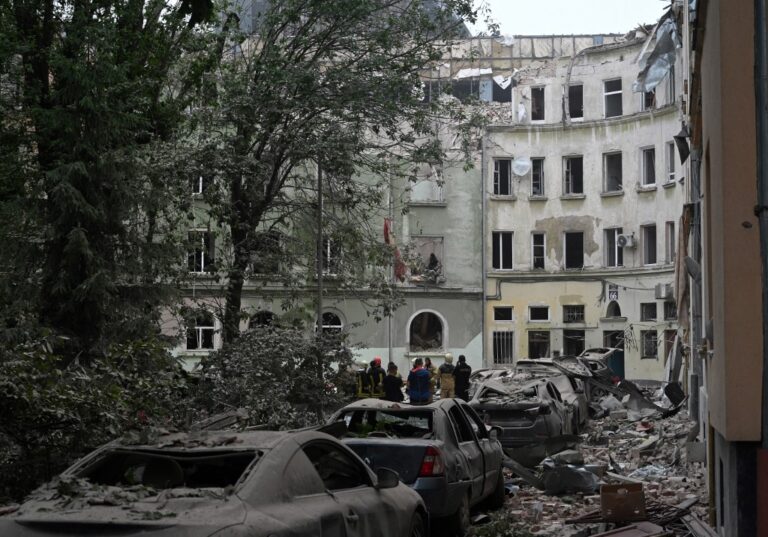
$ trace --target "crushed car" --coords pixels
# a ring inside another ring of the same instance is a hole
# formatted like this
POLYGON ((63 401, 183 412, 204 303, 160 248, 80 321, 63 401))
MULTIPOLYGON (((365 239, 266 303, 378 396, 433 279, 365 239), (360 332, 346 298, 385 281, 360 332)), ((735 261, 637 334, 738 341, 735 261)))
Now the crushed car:
POLYGON ((346 426, 342 441, 374 469, 391 468, 399 473, 401 480, 423 497, 431 517, 457 535, 465 535, 470 526, 470 508, 483 502, 490 508, 500 508, 504 501, 505 493, 502 465, 503 452, 497 438, 497 430, 491 431, 467 403, 459 399, 443 399, 427 405, 412 405, 373 399, 367 399, 346 406, 332 416, 328 424, 342 423, 346 426))
POLYGON ((316 431, 281 432, 267 431, 233 432, 203 432, 193 433, 159 433, 150 438, 140 436, 124 438, 101 447, 70 467, 52 482, 36 490, 16 512, 0 517, 0 536, 9 537, 104 535, 151 535, 159 537, 258 536, 381 536, 426 537, 428 530, 427 510, 421 497, 401 482, 394 471, 381 467, 374 473, 355 453, 332 436, 316 431))

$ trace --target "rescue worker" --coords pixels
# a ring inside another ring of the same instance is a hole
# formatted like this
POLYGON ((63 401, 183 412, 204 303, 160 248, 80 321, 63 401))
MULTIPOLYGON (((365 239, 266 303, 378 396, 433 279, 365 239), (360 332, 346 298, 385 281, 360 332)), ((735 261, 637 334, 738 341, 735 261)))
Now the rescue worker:
POLYGON ((381 357, 375 356, 366 373, 370 381, 371 391, 371 396, 376 397, 381 397, 383 393, 382 383, 386 375, 381 365, 381 357))
POLYGON ((420 358, 414 359, 414 367, 410 372, 407 379, 407 389, 411 404, 418 405, 428 403, 431 397, 430 382, 430 376, 428 371, 423 367, 424 361, 420 358))
POLYGON ((468 402, 469 396, 468 392, 469 388, 469 380, 472 370, 471 366, 466 363, 466 358, 463 354, 458 357, 458 363, 454 369, 453 374, 455 381, 455 396, 468 402))
POLYGON ((387 370, 387 374, 383 380, 382 384, 384 395, 382 399, 395 402, 400 402, 404 400, 404 397, 402 389, 403 385, 403 380, 401 375, 399 374, 397 366, 393 362, 389 362, 387 370))
POLYGON ((455 385, 453 373, 454 372, 453 355, 448 352, 445 356, 445 362, 438 368, 440 387, 440 398, 451 398, 455 397, 455 385))
POLYGON ((431 359, 427 357, 424 362, 424 367, 429 373, 430 391, 430 395, 429 402, 432 402, 434 399, 434 395, 436 391, 436 387, 438 378, 437 368, 432 364, 431 359))

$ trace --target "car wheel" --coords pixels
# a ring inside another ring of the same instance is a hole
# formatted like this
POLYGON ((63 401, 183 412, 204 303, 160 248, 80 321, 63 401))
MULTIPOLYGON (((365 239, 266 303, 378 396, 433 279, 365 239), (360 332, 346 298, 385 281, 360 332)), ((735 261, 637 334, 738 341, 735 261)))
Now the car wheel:
POLYGON ((470 508, 468 495, 465 495, 457 511, 449 518, 449 528, 448 526, 449 533, 458 537, 465 537, 469 530, 471 522, 470 517, 470 508))
POLYGON ((425 521, 424 517, 421 513, 417 512, 413 514, 409 536, 410 537, 427 537, 427 533, 425 521))
POLYGON ((490 509, 498 509, 504 506, 506 495, 505 483, 502 470, 500 469, 496 485, 492 493, 487 500, 487 504, 490 509))

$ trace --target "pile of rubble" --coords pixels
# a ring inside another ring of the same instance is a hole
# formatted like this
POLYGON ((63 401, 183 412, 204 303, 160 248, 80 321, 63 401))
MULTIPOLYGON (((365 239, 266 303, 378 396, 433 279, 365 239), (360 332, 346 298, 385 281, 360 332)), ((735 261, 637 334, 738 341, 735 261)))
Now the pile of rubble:
MULTIPOLYGON (((600 403, 605 409, 605 417, 593 420, 575 448, 550 456, 534 469, 528 469, 511 459, 506 459, 508 499, 504 510, 494 517, 504 519, 512 534, 549 536, 630 535, 665 535, 688 536, 710 535, 710 530, 700 521, 708 519, 703 444, 696 442, 697 426, 679 406, 675 412, 651 402, 638 388, 638 393, 619 401, 609 394, 600 403), (642 396, 646 403, 637 408, 637 396, 642 396)), ((477 535, 484 534, 478 526, 477 535)))

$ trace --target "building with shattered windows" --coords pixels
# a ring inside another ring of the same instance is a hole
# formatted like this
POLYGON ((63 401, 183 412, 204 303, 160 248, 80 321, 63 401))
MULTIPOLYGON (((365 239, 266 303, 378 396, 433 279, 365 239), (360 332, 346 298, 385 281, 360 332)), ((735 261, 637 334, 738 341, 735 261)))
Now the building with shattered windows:
POLYGON ((518 36, 511 40, 474 39, 453 47, 454 56, 461 45, 469 62, 454 61, 450 79, 456 98, 470 93, 486 105, 489 122, 482 140, 484 316, 485 365, 509 365, 518 359, 577 354, 591 347, 622 347, 610 365, 627 378, 661 380, 678 330, 673 284, 679 212, 684 200, 683 179, 673 137, 680 129, 679 75, 673 70, 653 92, 635 94, 631 89, 640 69, 637 59, 647 51, 649 27, 626 35, 580 36, 518 36))

